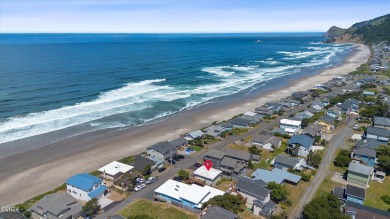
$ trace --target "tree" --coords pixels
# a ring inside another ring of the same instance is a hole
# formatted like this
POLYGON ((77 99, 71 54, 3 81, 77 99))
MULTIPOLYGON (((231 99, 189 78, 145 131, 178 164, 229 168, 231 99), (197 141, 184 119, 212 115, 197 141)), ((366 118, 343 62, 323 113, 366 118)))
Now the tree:
POLYGON ((347 150, 342 150, 342 152, 341 150, 337 156, 334 161, 334 165, 338 167, 347 167, 351 161, 351 158, 349 156, 349 151, 347 150))
POLYGON ((303 129, 304 128, 307 127, 309 123, 309 119, 308 118, 304 118, 302 121, 301 125, 303 129))
POLYGON ((377 149, 378 155, 379 153, 378 160, 378 164, 384 169, 386 173, 390 173, 390 147, 388 146, 380 145, 379 149, 377 149))
POLYGON ((338 198, 332 195, 329 195, 325 197, 319 197, 315 198, 311 201, 303 208, 302 217, 304 219, 326 219, 330 218, 341 219, 349 219, 350 217, 341 213, 340 214, 340 209, 341 203, 338 199, 338 198))
POLYGON ((208 206, 209 205, 218 206, 223 208, 229 211, 231 211, 235 213, 237 213, 243 210, 243 201, 240 200, 239 196, 234 195, 227 193, 223 194, 225 195, 219 195, 212 198, 203 204, 202 208, 204 208, 208 206))
POLYGON ((318 166, 321 162, 322 157, 321 156, 319 153, 315 153, 311 151, 310 151, 307 157, 307 158, 309 165, 316 167, 318 167, 318 166))
POLYGON ((94 198, 93 198, 85 204, 82 208, 82 209, 87 217, 92 217, 96 215, 100 212, 101 208, 99 204, 98 203, 98 199, 94 198))
POLYGON ((145 166, 143 172, 142 170, 142 175, 145 175, 143 176, 148 175, 149 175, 151 170, 151 166, 150 165, 146 165, 148 166, 145 166))
POLYGON ((252 145, 252 146, 248 148, 248 149, 250 153, 260 155, 262 151, 262 150, 257 147, 256 145, 252 145))
POLYGON ((284 185, 281 185, 274 182, 270 182, 269 184, 268 182, 267 188, 271 190, 271 198, 274 202, 279 203, 279 202, 287 199, 288 193, 288 192, 284 185))
POLYGON ((134 188, 134 184, 135 178, 133 177, 128 173, 127 173, 123 175, 120 179, 117 184, 121 186, 121 188, 125 189, 126 187, 127 189, 127 191, 132 191, 134 188))
POLYGON ((183 170, 179 170, 178 175, 179 177, 185 180, 187 180, 189 177, 189 173, 187 171, 183 170))
POLYGON ((254 166, 251 160, 249 160, 248 164, 248 168, 253 170, 254 168, 254 166))

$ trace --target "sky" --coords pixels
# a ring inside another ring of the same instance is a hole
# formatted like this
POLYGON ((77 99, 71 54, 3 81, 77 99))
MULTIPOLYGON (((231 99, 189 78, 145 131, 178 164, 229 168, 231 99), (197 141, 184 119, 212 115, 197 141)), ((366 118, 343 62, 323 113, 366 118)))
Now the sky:
POLYGON ((0 33, 147 33, 225 33, 248 32, 324 32, 333 25, 346 28, 357 22, 370 19, 390 13, 390 0, 297 0, 158 0, 0 0, 0 33))

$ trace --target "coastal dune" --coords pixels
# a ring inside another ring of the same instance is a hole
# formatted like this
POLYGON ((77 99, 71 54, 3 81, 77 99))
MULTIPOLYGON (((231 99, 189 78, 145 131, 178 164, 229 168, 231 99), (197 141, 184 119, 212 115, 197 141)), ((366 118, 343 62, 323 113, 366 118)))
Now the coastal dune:
POLYGON ((342 64, 326 69, 318 74, 296 80, 282 88, 265 93, 258 97, 234 102, 229 104, 206 106, 191 110, 161 122, 138 127, 127 130, 108 132, 98 132, 70 138, 38 149, 8 157, 0 160, 0 206, 12 205, 54 188, 62 183, 73 174, 92 171, 114 160, 141 152, 147 147, 159 141, 174 139, 184 133, 210 125, 214 121, 223 121, 246 111, 251 111, 269 101, 273 101, 290 95, 294 92, 308 89, 318 84, 323 83, 335 77, 344 75, 354 70, 362 64, 367 62, 371 52, 368 47, 360 44, 356 44, 354 51, 342 64))

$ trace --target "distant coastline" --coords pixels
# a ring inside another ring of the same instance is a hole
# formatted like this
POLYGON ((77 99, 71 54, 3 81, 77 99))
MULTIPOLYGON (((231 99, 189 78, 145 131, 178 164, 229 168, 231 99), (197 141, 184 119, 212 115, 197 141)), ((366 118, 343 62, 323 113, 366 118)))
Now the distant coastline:
POLYGON ((356 45, 353 52, 340 64, 326 69, 312 76, 307 76, 293 81, 289 84, 280 86, 240 101, 228 102, 222 102, 218 104, 211 104, 185 112, 161 122, 138 127, 127 130, 109 130, 95 132, 66 139, 47 146, 36 149, 0 160, 0 194, 10 198, 5 201, 1 200, 0 206, 15 203, 39 193, 43 192, 60 184, 69 176, 75 173, 93 170, 113 160, 143 151, 146 147, 159 141, 172 139, 184 133, 209 125, 214 121, 220 121, 228 119, 235 115, 251 110, 271 100, 276 100, 288 96, 295 91, 305 90, 312 87, 316 84, 323 83, 334 77, 347 74, 368 60, 370 52, 366 45, 356 45), (28 188, 26 182, 39 181, 33 188, 28 188))

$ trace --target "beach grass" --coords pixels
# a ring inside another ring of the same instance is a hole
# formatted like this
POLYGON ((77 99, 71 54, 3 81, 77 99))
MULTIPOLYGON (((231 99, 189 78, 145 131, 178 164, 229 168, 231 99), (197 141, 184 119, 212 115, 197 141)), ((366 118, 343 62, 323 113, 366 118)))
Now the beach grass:
POLYGON ((300 199, 305 190, 306 190, 311 183, 312 182, 306 182, 302 180, 296 185, 292 185, 287 183, 284 184, 288 192, 289 193, 288 198, 293 204, 292 206, 287 206, 282 203, 282 205, 284 205, 285 210, 287 214, 290 213, 291 210, 294 204, 299 202, 300 199))
POLYGON ((199 218, 195 213, 186 212, 175 206, 167 204, 168 203, 153 202, 143 199, 139 199, 125 208, 118 213, 122 216, 126 218, 131 216, 142 215, 147 215, 155 219, 163 219, 167 218, 172 219, 195 219, 199 218))
POLYGON ((134 163, 135 159, 135 156, 127 156, 129 157, 125 157, 119 160, 118 162, 119 162, 130 165, 134 163))
POLYGON ((375 181, 371 181, 370 183, 370 187, 366 190, 366 198, 364 202, 364 205, 380 209, 387 211, 389 208, 390 210, 390 204, 385 203, 380 197, 384 195, 386 195, 390 196, 390 177, 388 176, 387 176, 384 181, 385 182, 381 183, 375 181))
POLYGON ((248 150, 248 147, 240 145, 235 144, 233 143, 234 144, 229 144, 228 147, 229 148, 242 151, 246 152, 250 152, 248 150))
POLYGON ((33 205, 40 200, 45 196, 51 194, 56 193, 62 190, 66 190, 66 185, 65 183, 52 190, 41 194, 34 197, 26 201, 21 204, 16 205, 15 207, 20 208, 18 209, 22 212, 28 209, 33 205))
POLYGON ((248 131, 250 129, 246 128, 233 128, 230 132, 234 134, 232 135, 240 135, 248 131))

